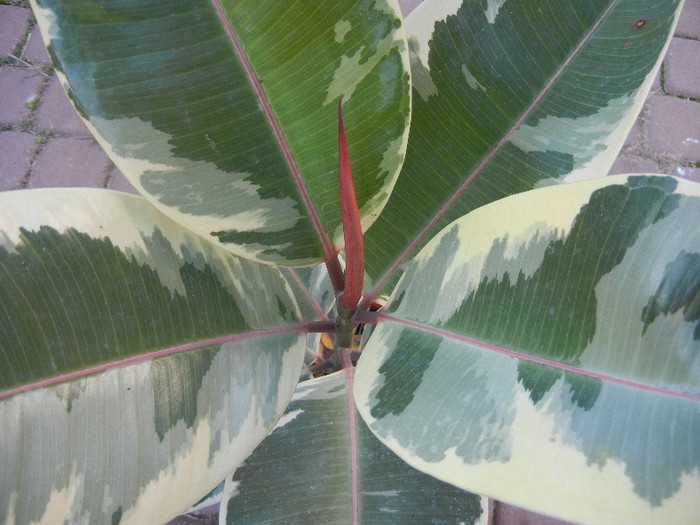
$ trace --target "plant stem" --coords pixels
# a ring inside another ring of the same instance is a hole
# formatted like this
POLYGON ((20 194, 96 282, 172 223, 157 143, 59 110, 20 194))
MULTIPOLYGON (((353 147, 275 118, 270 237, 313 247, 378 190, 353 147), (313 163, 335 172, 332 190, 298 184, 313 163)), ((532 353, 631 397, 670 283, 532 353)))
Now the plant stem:
POLYGON ((357 427, 353 389, 353 383, 354 369, 351 358, 351 348, 347 347, 337 349, 339 354, 346 380, 348 417, 349 416, 351 477, 351 489, 353 525, 358 525, 358 456, 357 433, 357 427))
POLYGON ((353 344, 353 339, 356 323, 354 316, 354 310, 347 310, 340 305, 342 304, 337 304, 337 309, 338 315, 335 321, 336 329, 336 335, 335 346, 339 352, 343 349, 351 349, 353 344))

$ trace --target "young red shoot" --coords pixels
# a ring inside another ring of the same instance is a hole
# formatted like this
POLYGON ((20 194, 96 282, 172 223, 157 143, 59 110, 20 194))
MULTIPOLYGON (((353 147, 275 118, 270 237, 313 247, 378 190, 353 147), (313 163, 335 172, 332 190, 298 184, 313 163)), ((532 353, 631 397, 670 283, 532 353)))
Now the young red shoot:
POLYGON ((344 290, 339 299, 340 306, 347 311, 353 311, 357 306, 362 294, 364 270, 364 249, 360 217, 355 195, 347 145, 342 116, 342 100, 338 107, 339 145, 339 187, 341 211, 344 236, 346 265, 344 290))

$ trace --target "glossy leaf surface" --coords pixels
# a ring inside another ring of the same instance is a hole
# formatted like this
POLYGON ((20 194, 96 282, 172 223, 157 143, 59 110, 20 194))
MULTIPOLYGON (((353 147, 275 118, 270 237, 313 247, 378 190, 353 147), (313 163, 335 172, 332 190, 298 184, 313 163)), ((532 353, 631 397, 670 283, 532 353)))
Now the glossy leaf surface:
POLYGON ((306 338, 290 288, 276 269, 241 259, 184 230, 154 209, 145 199, 102 190, 51 190, 0 193, 0 442, 0 522, 93 522, 154 523, 168 520, 210 490, 262 440, 284 410, 298 379, 306 338))
MULTIPOLYGON (((300 383, 286 413, 280 420, 275 430, 227 481, 222 508, 227 523, 309 522, 344 525, 352 522, 351 463, 349 451, 351 443, 344 372, 338 373, 300 383)), ((410 467, 376 439, 360 419, 356 431, 359 450, 358 523, 369 524, 476 523, 485 512, 486 500, 437 480, 410 467)))
POLYGON ((188 227, 245 257, 282 265, 302 265, 317 262, 343 247, 342 231, 337 201, 337 102, 343 96, 349 146, 356 172, 357 196, 364 228, 368 227, 384 205, 397 176, 405 152, 410 101, 408 57, 398 8, 394 2, 303 2, 204 0, 107 2, 92 0, 77 3, 58 0, 37 0, 34 9, 53 60, 71 100, 124 175, 160 209, 188 227))
POLYGON ((382 441, 413 466, 465 489, 577 522, 608 523, 693 523, 700 514, 700 369, 698 363, 700 352, 700 185, 663 176, 621 176, 541 189, 508 198, 482 208, 451 224, 432 240, 407 267, 361 357, 356 374, 355 393, 359 411, 382 441))
POLYGON ((508 195, 546 185, 606 175, 641 107, 670 38, 680 5, 678 1, 641 3, 636 0, 558 0, 543 2, 515 1, 426 1, 406 17, 405 26, 411 52, 413 103, 410 140, 401 176, 382 215, 365 236, 366 270, 375 283, 385 272, 393 270, 421 244, 452 221, 478 207, 508 195))

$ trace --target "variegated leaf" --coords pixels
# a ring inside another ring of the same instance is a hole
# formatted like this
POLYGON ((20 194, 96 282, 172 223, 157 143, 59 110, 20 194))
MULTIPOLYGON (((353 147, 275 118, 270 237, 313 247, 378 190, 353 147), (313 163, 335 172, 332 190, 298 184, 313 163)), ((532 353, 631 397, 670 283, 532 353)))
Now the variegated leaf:
POLYGON ((365 236, 366 267, 376 286, 370 295, 379 294, 394 270, 425 241, 455 219, 480 206, 515 193, 547 185, 606 175, 643 103, 671 37, 681 0, 641 3, 637 0, 554 0, 540 3, 523 0, 427 0, 407 17, 405 24, 411 55, 413 98, 410 140, 402 173, 382 215, 365 236))
POLYGON ((427 245, 406 269, 361 357, 356 376, 355 394, 361 414, 380 439, 414 467, 465 489, 580 523, 695 523, 700 515, 700 248, 700 185, 662 176, 619 176, 535 190, 487 205, 452 223, 427 245))
POLYGON ((286 413, 271 434, 227 481, 222 500, 221 522, 234 524, 283 522, 288 523, 316 523, 345 525, 353 522, 354 500, 358 523, 405 524, 443 523, 474 524, 486 513, 487 504, 484 499, 437 480, 410 467, 378 441, 358 417, 355 430, 350 424, 344 372, 338 373, 300 383, 286 413), (358 474, 357 489, 353 496, 352 472, 355 468, 358 474), (354 443, 357 447, 357 463, 353 466, 351 450, 354 443))
POLYGON ((51 56, 70 98, 106 151, 135 186, 170 217, 244 257, 282 265, 307 265, 331 256, 343 245, 337 189, 337 104, 342 99, 363 227, 368 228, 383 207, 394 184, 405 152, 410 103, 408 55, 396 0, 304 2, 210 0, 89 1, 35 0, 33 7, 51 56))
POLYGON ((325 265, 321 264, 310 267, 293 269, 283 269, 282 272, 286 277, 299 301, 300 306, 306 309, 302 311, 303 318, 307 320, 321 319, 325 319, 335 303, 335 294, 325 265))
POLYGON ((54 189, 0 193, 0 422, 0 523, 159 523, 179 513, 217 484, 262 440, 284 410, 298 380, 306 336, 289 286, 276 269, 238 258, 187 231, 163 215, 142 198, 101 190, 66 190, 54 189))

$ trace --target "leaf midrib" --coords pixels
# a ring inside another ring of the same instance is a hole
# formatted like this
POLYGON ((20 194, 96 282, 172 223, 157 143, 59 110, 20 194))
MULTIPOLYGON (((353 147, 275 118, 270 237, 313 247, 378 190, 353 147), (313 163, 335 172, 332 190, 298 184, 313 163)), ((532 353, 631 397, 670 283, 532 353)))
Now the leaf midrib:
POLYGON ((293 324, 255 330, 189 342, 127 357, 119 360, 111 361, 31 382, 0 392, 0 400, 30 391, 52 386, 65 382, 140 363, 204 348, 211 347, 258 338, 283 335, 300 334, 306 334, 313 331, 330 330, 330 322, 310 322, 293 324))
POLYGON ((237 32, 233 27, 220 0, 210 0, 226 32, 241 63, 258 100, 265 116, 273 132, 306 209, 313 224, 321 245, 325 261, 333 260, 336 255, 336 251, 323 227, 320 217, 314 205, 309 192, 304 182, 294 156, 274 111, 260 81, 255 73, 254 68, 247 55, 244 46, 239 37, 237 32))
POLYGON ((694 394, 630 380, 614 375, 586 369, 554 360, 541 357, 483 341, 423 323, 400 318, 384 313, 377 313, 377 321, 389 322, 463 343, 491 352, 512 357, 516 359, 545 366, 563 372, 568 372, 633 389, 682 399, 693 402, 700 402, 700 394, 694 394))
POLYGON ((481 173, 508 142, 512 136, 537 107, 541 100, 547 94, 577 56, 608 16, 617 3, 617 0, 612 0, 599 18, 574 49, 520 116, 511 126, 503 136, 472 171, 464 181, 452 195, 431 218, 414 239, 394 261, 374 285, 365 295, 361 303, 361 308, 366 309, 374 302, 397 270, 406 262, 465 191, 481 173))

